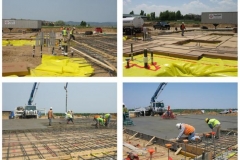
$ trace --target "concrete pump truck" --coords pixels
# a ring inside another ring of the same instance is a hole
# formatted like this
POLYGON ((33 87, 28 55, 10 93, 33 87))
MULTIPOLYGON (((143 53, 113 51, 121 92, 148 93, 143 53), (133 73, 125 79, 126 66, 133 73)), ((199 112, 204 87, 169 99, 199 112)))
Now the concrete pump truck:
POLYGON ((142 114, 140 115, 147 116, 154 116, 155 114, 159 114, 161 116, 165 111, 166 110, 163 102, 162 101, 158 102, 160 101, 155 101, 163 90, 164 88, 167 84, 168 83, 160 83, 160 84, 157 89, 153 95, 151 99, 150 104, 148 107, 143 108, 135 109, 135 111, 138 111, 142 114))

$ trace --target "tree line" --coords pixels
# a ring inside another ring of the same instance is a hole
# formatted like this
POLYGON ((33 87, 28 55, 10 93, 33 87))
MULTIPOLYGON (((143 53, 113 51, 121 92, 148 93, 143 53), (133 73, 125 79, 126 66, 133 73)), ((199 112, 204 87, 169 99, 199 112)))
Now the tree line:
MULTIPOLYGON (((155 12, 152 12, 148 14, 143 12, 145 11, 141 10, 140 15, 142 16, 146 16, 147 18, 147 20, 152 20, 150 21, 159 20, 164 20, 162 21, 171 20, 194 20, 199 21, 201 20, 201 16, 199 15, 194 15, 190 14, 182 15, 180 11, 179 10, 176 12, 167 10, 163 12, 160 12, 158 17, 157 15, 156 17, 155 12)), ((134 11, 132 11, 128 14, 134 14, 134 11)))
MULTIPOLYGON (((64 21, 60 20, 59 20, 55 22, 48 22, 42 21, 42 25, 45 26, 74 26, 72 25, 66 24, 64 21)), ((88 27, 91 25, 86 23, 88 22, 82 21, 81 21, 79 25, 79 26, 84 27, 88 26, 88 27)))

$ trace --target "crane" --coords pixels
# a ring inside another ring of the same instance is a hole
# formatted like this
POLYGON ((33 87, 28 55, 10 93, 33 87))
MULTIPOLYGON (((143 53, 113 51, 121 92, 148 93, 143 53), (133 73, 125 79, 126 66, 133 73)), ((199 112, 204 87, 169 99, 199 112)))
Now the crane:
POLYGON ((38 88, 37 85, 39 86, 39 83, 35 82, 33 85, 32 91, 31 92, 30 97, 28 101, 28 105, 32 105, 32 103, 35 97, 35 95, 37 91, 38 88), (35 91, 36 89, 36 92, 35 91))
POLYGON ((68 81, 65 86, 64 87, 64 88, 66 92, 66 113, 67 111, 67 91, 68 81))
POLYGON ((154 103, 155 101, 163 90, 164 88, 167 84, 168 83, 160 83, 157 89, 151 99, 151 103, 154 103))

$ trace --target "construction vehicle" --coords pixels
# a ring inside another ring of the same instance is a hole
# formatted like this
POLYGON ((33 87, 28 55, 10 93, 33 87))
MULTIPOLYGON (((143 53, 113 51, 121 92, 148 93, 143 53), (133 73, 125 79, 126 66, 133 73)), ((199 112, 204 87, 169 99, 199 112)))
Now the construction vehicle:
POLYGON ((39 88, 36 86, 40 85, 35 82, 33 85, 33 87, 28 101, 28 105, 24 106, 24 108, 18 107, 17 110, 20 111, 22 110, 23 111, 22 118, 39 118, 39 117, 41 114, 41 112, 37 110, 36 105, 37 104, 33 105, 33 101, 36 93, 36 90, 39 88))
POLYGON ((163 102, 161 101, 155 101, 158 97, 164 88, 167 84, 168 83, 160 83, 160 84, 155 92, 152 97, 150 102, 150 106, 143 108, 139 108, 134 110, 136 111, 140 111, 141 115, 146 116, 154 116, 155 114, 159 114, 161 116, 166 110, 163 102))
POLYGON ((143 29, 142 26, 143 28, 144 20, 140 17, 126 17, 128 18, 123 18, 123 33, 125 33, 127 35, 133 35, 137 33, 141 33, 143 29))

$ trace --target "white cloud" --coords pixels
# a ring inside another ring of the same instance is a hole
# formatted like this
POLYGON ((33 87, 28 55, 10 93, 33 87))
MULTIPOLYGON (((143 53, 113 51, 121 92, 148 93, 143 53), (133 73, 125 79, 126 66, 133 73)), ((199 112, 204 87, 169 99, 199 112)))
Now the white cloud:
POLYGON ((131 3, 131 0, 123 0, 123 5, 126 5, 131 3))
POLYGON ((237 11, 237 3, 232 0, 210 0, 211 2, 215 2, 216 4, 217 5, 210 6, 206 4, 205 4, 199 0, 193 0, 193 1, 183 4, 180 6, 155 5, 151 4, 147 4, 145 3, 137 5, 133 7, 129 8, 124 7, 124 13, 128 13, 132 11, 134 11, 135 14, 140 14, 141 9, 142 10, 146 13, 148 14, 152 12, 155 12, 155 15, 159 17, 159 13, 167 10, 172 11, 176 11, 180 10, 183 15, 190 13, 199 14, 203 13, 201 12, 206 12, 217 11, 215 12, 224 11, 237 11))

